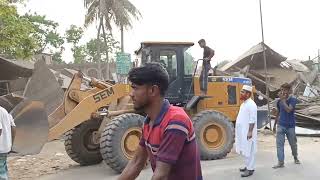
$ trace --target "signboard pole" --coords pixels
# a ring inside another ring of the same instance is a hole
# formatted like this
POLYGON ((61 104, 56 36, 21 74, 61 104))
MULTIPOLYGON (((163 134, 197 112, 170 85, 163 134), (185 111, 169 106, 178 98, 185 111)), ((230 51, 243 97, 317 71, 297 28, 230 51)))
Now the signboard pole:
POLYGON ((128 74, 128 73, 132 66, 131 59, 131 55, 127 53, 118 52, 116 58, 116 70, 117 74, 119 77, 119 81, 121 82, 125 82, 125 78, 128 74))

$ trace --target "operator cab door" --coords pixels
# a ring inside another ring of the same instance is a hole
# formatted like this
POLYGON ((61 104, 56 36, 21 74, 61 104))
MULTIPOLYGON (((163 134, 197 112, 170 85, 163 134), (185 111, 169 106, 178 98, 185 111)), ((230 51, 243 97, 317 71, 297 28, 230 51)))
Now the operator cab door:
POLYGON ((178 75, 182 73, 180 68, 178 68, 179 64, 178 65, 179 51, 175 48, 161 48, 161 46, 158 50, 153 52, 157 52, 156 57, 156 62, 159 62, 167 71, 169 75, 169 87, 167 92, 166 97, 172 104, 176 104, 181 102, 181 90, 182 82, 181 75, 178 75))
POLYGON ((183 73, 183 83, 182 87, 183 101, 184 104, 188 103, 189 100, 193 97, 194 93, 193 78, 194 68, 195 62, 194 64, 194 59, 192 56, 190 51, 189 50, 190 47, 186 47, 184 48, 183 49, 183 54, 182 69, 184 70, 183 73))

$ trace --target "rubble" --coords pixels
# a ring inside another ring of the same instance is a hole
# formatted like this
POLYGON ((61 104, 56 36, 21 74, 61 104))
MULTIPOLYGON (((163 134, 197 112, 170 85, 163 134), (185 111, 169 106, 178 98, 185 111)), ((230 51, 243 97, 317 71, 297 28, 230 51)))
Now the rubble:
POLYGON ((33 74, 32 73, 34 67, 34 63, 25 61, 16 60, 12 60, 6 59, 0 56, 0 65, 1 63, 0 70, 0 79, 3 80, 14 80, 23 77, 29 77, 33 74))
POLYGON ((311 63, 313 66, 308 67, 298 60, 289 60, 266 45, 265 46, 265 52, 267 60, 267 74, 265 74, 263 56, 263 44, 259 43, 251 48, 237 59, 219 68, 220 71, 236 76, 248 77, 252 79, 253 84, 256 88, 258 92, 257 94, 263 96, 264 100, 261 101, 259 98, 254 98, 259 106, 263 106, 267 104, 266 87, 266 83, 269 79, 269 101, 273 101, 270 108, 274 108, 277 100, 277 95, 282 84, 287 83, 291 84, 293 88, 293 94, 297 97, 298 101, 296 114, 297 120, 297 125, 301 127, 318 130, 320 129, 320 79, 319 70, 311 63))

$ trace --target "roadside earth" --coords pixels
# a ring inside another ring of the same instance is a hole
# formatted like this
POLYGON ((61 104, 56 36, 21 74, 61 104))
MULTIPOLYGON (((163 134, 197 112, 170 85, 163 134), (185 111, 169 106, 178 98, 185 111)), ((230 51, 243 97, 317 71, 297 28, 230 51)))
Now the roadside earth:
POLYGON ((15 180, 21 180, 34 179, 43 175, 54 174, 60 171, 72 168, 80 165, 69 158, 64 149, 63 141, 58 140, 46 144, 42 150, 40 154, 34 155, 29 155, 21 157, 9 157, 8 160, 9 175, 10 179, 15 180))
MULTIPOLYGON (((51 142, 47 143, 39 154, 35 155, 26 156, 20 157, 11 157, 8 159, 9 169, 9 173, 10 179, 15 180, 24 180, 37 179, 44 176, 52 174, 56 174, 60 172, 65 172, 78 169, 80 168, 79 164, 70 159, 66 152, 65 153, 64 145, 62 140, 58 140, 51 142)), ((270 131, 266 130, 260 130, 258 137, 258 151, 269 152, 273 154, 276 152, 275 141, 275 137, 270 131)), ((311 146, 319 147, 320 142, 320 138, 316 138, 298 137, 298 143, 299 151, 305 147, 312 148, 311 146)), ((226 158, 232 160, 238 156, 233 149, 226 158)), ((204 161, 202 162, 204 169, 206 166, 206 164, 210 164, 210 161, 204 161)), ((106 165, 102 164, 98 166, 103 169, 106 165)), ((286 147, 287 150, 290 147, 286 147)), ((288 143, 285 144, 288 146, 288 143)))

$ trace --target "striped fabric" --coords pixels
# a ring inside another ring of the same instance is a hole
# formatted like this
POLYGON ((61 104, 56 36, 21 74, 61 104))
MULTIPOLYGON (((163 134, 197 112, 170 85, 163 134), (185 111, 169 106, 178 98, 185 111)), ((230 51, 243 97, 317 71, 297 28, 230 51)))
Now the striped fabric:
POLYGON ((200 158, 195 139, 195 134, 192 122, 183 109, 179 107, 171 106, 167 100, 165 100, 162 108, 152 127, 149 125, 150 119, 146 117, 143 127, 143 135, 140 141, 141 146, 147 149, 148 154, 151 164, 152 169, 156 170, 156 162, 159 161, 171 164, 173 169, 174 169, 169 176, 169 180, 183 179, 184 180, 202 180, 200 161, 200 158))

